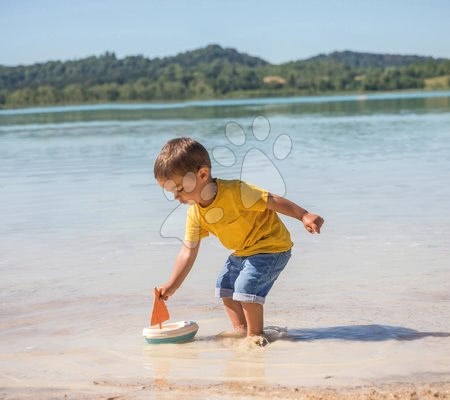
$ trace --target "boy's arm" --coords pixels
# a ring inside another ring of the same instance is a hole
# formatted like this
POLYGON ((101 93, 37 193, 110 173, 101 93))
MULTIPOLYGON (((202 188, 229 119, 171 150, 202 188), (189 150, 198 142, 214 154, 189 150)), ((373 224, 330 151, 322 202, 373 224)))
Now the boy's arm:
POLYGON ((320 229, 324 222, 324 219, 318 215, 310 213, 306 210, 291 201, 279 196, 269 193, 267 203, 267 208, 280 213, 297 219, 302 222, 306 230, 311 233, 320 233, 320 229))
POLYGON ((198 253, 200 244, 200 240, 199 242, 185 242, 180 250, 176 259, 172 274, 168 282, 160 287, 160 295, 162 299, 167 300, 169 296, 173 295, 175 292, 181 285, 189 273, 194 263, 198 253))

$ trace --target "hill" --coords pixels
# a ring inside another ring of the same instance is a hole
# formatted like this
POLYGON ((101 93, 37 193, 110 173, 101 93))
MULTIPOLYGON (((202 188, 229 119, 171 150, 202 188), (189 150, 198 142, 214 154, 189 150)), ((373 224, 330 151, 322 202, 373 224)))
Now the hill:
POLYGON ((362 53, 347 51, 323 54, 307 59, 276 65, 259 58, 217 45, 210 45, 203 48, 185 52, 169 57, 149 59, 139 55, 118 59, 114 53, 108 52, 103 55, 68 61, 54 61, 26 66, 7 67, 0 65, 0 107, 16 107, 40 105, 112 102, 138 102, 236 97, 279 96, 314 94, 325 92, 392 90, 432 88, 442 89, 449 88, 450 60, 412 55, 407 56, 397 55, 362 53))
POLYGON ((268 62, 260 58, 251 56, 231 48, 225 48, 225 49, 218 45, 213 44, 207 46, 207 47, 191 51, 184 52, 172 57, 163 58, 162 63, 167 65, 173 63, 179 64, 189 68, 195 68, 202 64, 205 64, 219 62, 227 62, 232 65, 239 66, 257 67, 270 64, 268 62))
POLYGON ((328 61, 349 66, 355 68, 375 68, 398 67, 407 66, 413 64, 436 60, 431 57, 412 55, 380 54, 346 51, 342 51, 340 52, 333 52, 327 55, 321 54, 308 59, 307 61, 328 61))
POLYGON ((78 60, 62 62, 56 61, 36 64, 29 66, 5 67, 0 66, 0 89, 12 90, 27 87, 35 87, 41 85, 50 85, 60 88, 69 84, 80 83, 87 85, 101 84, 108 82, 122 83, 144 77, 154 79, 167 68, 179 66, 190 70, 218 63, 228 63, 233 66, 240 66, 257 67, 269 64, 262 59, 238 52, 234 49, 224 49, 217 45, 210 45, 201 49, 185 52, 172 57, 149 59, 139 56, 133 56, 117 59, 114 53, 108 52, 100 56, 96 56, 78 60))

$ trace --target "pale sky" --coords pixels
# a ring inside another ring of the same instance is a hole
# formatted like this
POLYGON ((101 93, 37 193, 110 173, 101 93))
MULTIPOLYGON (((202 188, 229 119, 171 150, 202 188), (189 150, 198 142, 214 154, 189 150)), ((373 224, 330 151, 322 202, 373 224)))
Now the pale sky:
POLYGON ((450 0, 334 0, 247 1, 243 0, 213 1, 188 0, 184 1, 119 0, 0 0, 0 65, 29 64, 54 60, 76 59, 111 51, 121 58, 128 55, 143 55, 150 58, 168 56, 214 43, 256 56, 273 63, 281 63, 339 50, 349 50, 380 53, 413 54, 450 58, 450 0))

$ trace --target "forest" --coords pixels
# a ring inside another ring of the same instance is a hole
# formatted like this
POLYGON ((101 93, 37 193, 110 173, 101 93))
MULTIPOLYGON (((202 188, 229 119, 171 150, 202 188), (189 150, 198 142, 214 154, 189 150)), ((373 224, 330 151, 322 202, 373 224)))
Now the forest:
POLYGON ((272 64, 260 58, 241 53, 234 49, 212 45, 203 48, 186 52, 170 57, 150 59, 142 56, 130 56, 120 59, 112 52, 77 60, 61 61, 52 61, 25 66, 0 66, 0 108, 76 104, 148 102, 234 98, 297 96, 305 95, 406 90, 445 90, 450 88, 450 60, 430 57, 364 53, 348 51, 336 52, 281 64, 272 64))

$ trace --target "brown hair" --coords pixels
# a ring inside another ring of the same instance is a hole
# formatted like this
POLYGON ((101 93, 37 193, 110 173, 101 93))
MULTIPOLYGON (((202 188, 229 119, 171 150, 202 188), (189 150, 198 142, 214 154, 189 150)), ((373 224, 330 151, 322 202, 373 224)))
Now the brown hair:
POLYGON ((154 174, 156 179, 168 179, 175 175, 183 176, 187 173, 192 172, 196 173, 200 167, 206 167, 211 168, 211 163, 209 155, 206 149, 198 142, 190 138, 184 137, 183 137, 170 140, 164 145, 155 161, 154 168, 154 174))

